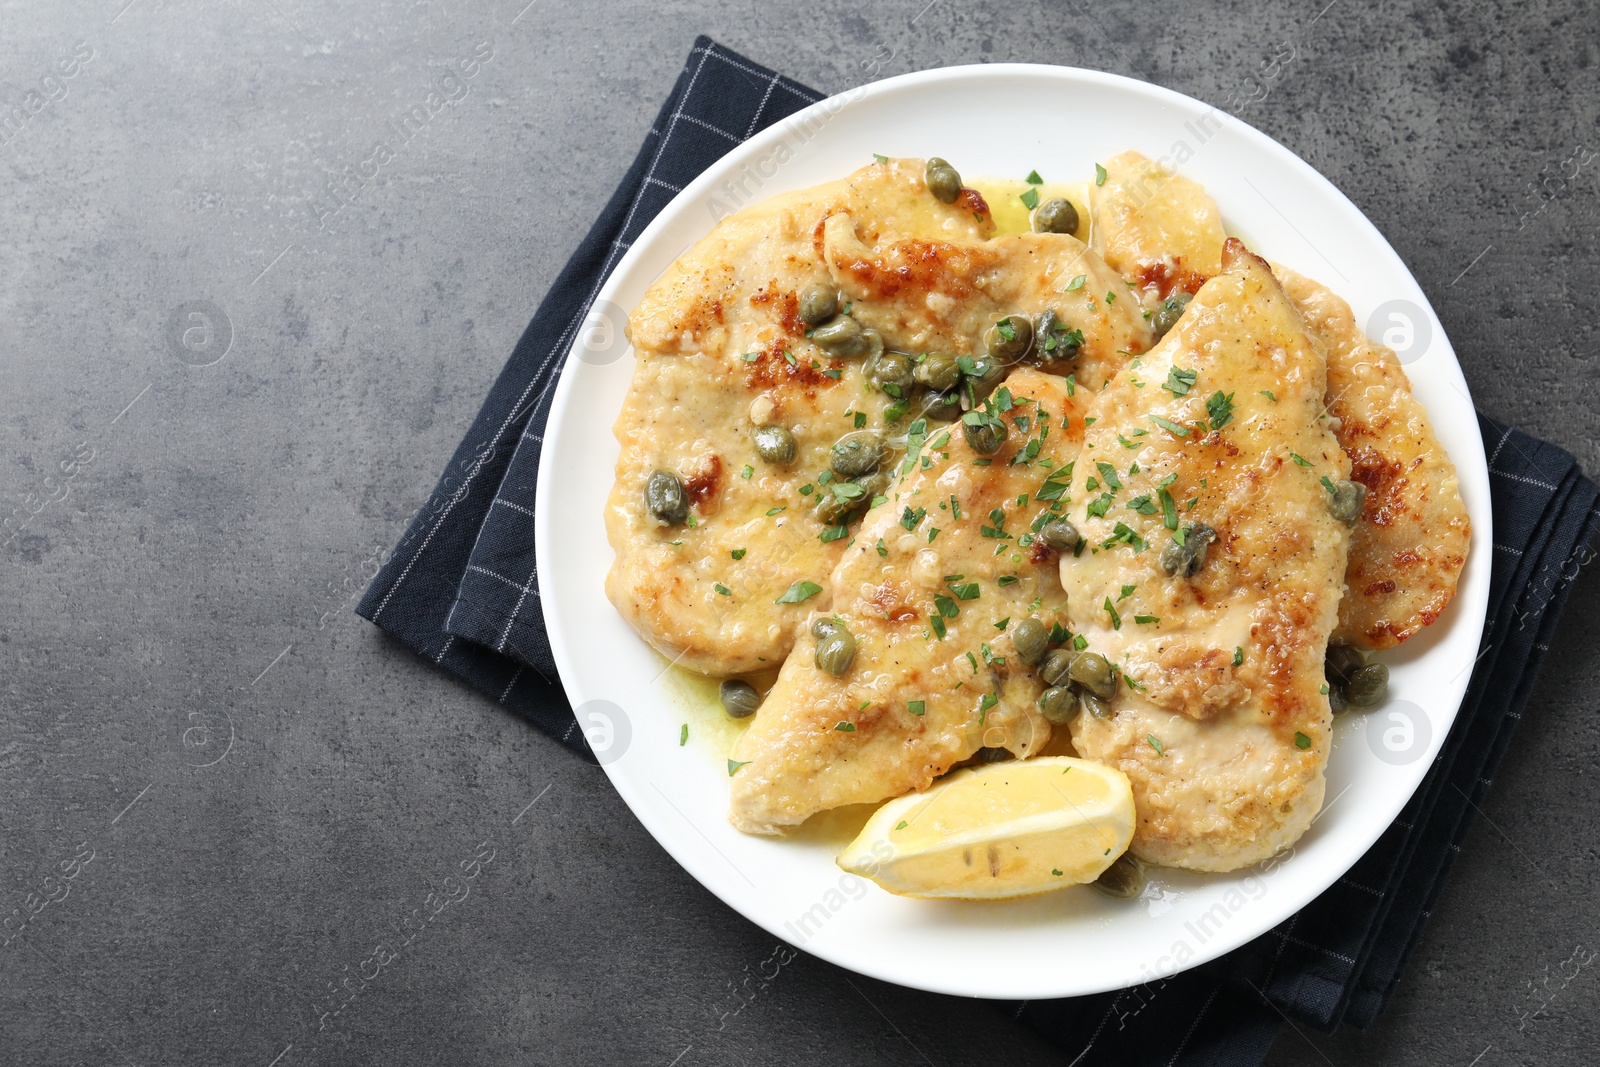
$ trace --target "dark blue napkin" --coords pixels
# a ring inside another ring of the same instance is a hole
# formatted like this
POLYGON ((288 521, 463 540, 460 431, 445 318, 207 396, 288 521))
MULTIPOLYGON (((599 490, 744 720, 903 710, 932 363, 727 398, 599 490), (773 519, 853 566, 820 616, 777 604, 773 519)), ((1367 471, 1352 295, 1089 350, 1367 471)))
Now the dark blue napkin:
MULTIPOLYGON (((1011 1005, 1014 1016, 1059 1045, 1075 1065, 1259 1065, 1285 1018, 1330 1031, 1345 1022, 1364 1027, 1376 1017, 1396 984, 1520 716, 1595 524, 1597 491, 1569 453, 1479 416, 1490 459, 1496 544, 1472 547, 1494 552, 1488 625, 1466 699, 1438 760, 1402 815, 1344 878, 1282 926, 1224 957, 1168 980, 1097 996, 1011 1005)), ((734 145, 822 97, 701 37, 627 175, 543 301, 434 492, 356 610, 420 654, 592 759, 557 679, 544 627, 532 538, 541 437, 555 380, 596 292, 627 247, 674 194, 734 145)))

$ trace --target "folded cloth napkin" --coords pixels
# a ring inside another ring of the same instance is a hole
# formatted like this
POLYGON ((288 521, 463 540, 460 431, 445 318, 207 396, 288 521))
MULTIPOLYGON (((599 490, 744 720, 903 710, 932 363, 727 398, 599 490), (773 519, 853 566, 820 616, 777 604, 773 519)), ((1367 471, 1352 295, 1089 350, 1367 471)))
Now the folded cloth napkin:
MULTIPOLYGON (((1084 1064, 1258 1065, 1286 1018, 1330 1031, 1343 1023, 1369 1025, 1391 994, 1522 712, 1596 522, 1597 489, 1567 452, 1479 416, 1490 459, 1496 544, 1475 543, 1473 551, 1494 551, 1488 624, 1466 698, 1441 754, 1402 815, 1343 879, 1279 928, 1200 968, 1113 994, 1011 1005, 1009 1011, 1084 1064)), ((356 610, 420 654, 587 756, 589 752, 557 680, 540 605, 532 535, 538 464, 552 387, 592 300, 618 259, 671 196, 737 143, 822 97, 702 37, 621 185, 543 301, 435 490, 356 610)))

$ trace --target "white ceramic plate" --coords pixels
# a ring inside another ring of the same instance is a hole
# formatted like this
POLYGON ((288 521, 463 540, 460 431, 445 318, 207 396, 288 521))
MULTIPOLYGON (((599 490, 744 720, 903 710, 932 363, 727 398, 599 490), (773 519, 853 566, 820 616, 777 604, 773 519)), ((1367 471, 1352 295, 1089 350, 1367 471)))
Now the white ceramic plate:
POLYGON ((568 359, 554 399, 540 470, 540 499, 536 529, 542 605, 563 683, 618 792, 661 845, 709 890, 778 938, 848 969, 906 986, 959 995, 1024 999, 1078 995, 1120 988, 1202 963, 1270 930, 1339 879, 1389 825, 1424 777, 1457 712, 1478 649, 1486 608, 1492 536, 1486 463, 1471 399, 1448 340, 1415 280, 1382 236, 1353 204, 1310 166, 1255 129, 1186 96, 1121 77, 1071 68, 994 64, 898 76, 820 103, 735 148, 674 199, 627 253, 598 296, 603 315, 633 307, 649 283, 712 226, 730 180, 763 197, 840 177, 882 155, 946 157, 967 176, 1019 177, 1036 168, 1050 180, 1092 179, 1094 162, 1131 147, 1173 161, 1219 202, 1229 230, 1257 252, 1325 282, 1347 299, 1370 331, 1402 350, 1412 382, 1456 464, 1475 535, 1458 597, 1436 626, 1382 659, 1392 667, 1391 701, 1373 713, 1343 715, 1336 728, 1324 813, 1288 856, 1249 871, 1220 876, 1158 871, 1143 899, 1118 903, 1084 887, 1005 903, 921 902, 898 898, 842 873, 833 863, 837 842, 746 837, 726 821, 728 778, 711 719, 685 710, 680 683, 609 605, 602 584, 612 558, 601 519, 618 447, 610 431, 634 368, 624 343, 601 339, 568 359), (688 720, 696 738, 680 748, 680 725, 688 720))

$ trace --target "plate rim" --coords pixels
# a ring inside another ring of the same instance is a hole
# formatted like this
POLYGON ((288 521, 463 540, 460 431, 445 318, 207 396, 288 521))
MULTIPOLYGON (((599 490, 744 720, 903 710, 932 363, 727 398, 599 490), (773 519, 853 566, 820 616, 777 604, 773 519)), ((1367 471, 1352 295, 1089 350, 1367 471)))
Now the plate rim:
MULTIPOLYGON (((974 79, 1041 78, 1142 96, 1183 110, 1222 116, 1240 136, 1256 142, 1310 181, 1319 193, 1341 200, 1389 258, 1391 268, 1411 283, 1447 360, 1434 369, 1453 375, 1453 384, 1475 412, 1476 408, 1453 346, 1421 284, 1373 221, 1320 171, 1279 141, 1236 116, 1176 90, 1106 71, 1048 64, 1008 63, 959 65, 912 72, 858 86, 824 98, 732 147, 671 199, 627 249, 592 296, 591 305, 612 299, 620 285, 671 222, 731 171, 782 140, 796 124, 824 112, 831 114, 887 94, 928 89, 933 84, 974 79)), ((908 988, 989 999, 1025 999, 1085 995, 1126 987, 1125 983, 1081 982, 1045 988, 981 990, 959 980, 960 968, 951 968, 954 978, 933 974, 909 976, 878 964, 870 954, 852 956, 809 939, 797 945, 776 920, 744 906, 709 862, 665 828, 665 814, 627 777, 603 764, 607 777, 634 815, 662 848, 705 889, 748 920, 779 939, 842 968, 908 988)), ((1258 938, 1326 892, 1366 854, 1415 795, 1455 725, 1472 673, 1466 670, 1447 699, 1433 706, 1444 716, 1408 789, 1395 790, 1391 811, 1362 830, 1361 842, 1314 893, 1269 905, 1270 895, 1254 902, 1265 919, 1249 924, 1251 933, 1205 944, 1180 966, 1145 979, 1166 978, 1198 966, 1258 938)), ((1486 450, 1475 417, 1468 436, 1476 448, 1472 457, 1451 456, 1465 490, 1468 473, 1483 491, 1482 516, 1469 513, 1472 525, 1469 553, 1452 605, 1459 614, 1453 625, 1470 627, 1480 640, 1487 620, 1488 573, 1469 583, 1493 538, 1486 450), (1462 459, 1478 461, 1469 470, 1462 459)), ((540 605, 563 690, 576 709, 585 684, 576 668, 561 619, 561 592, 541 584, 540 605)), ((544 440, 557 444, 573 411, 579 375, 581 336, 576 336, 566 353, 551 402, 544 440)), ((554 573, 552 508, 534 508, 536 572, 554 573)), ((560 447, 543 448, 537 482, 548 485, 547 473, 559 462, 560 447)))

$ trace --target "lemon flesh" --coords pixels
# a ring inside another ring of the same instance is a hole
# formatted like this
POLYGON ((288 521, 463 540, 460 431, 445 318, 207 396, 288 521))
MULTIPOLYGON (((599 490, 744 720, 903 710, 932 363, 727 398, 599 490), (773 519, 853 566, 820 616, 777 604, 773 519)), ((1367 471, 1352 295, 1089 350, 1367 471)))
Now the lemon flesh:
POLYGON ((1045 757, 957 770, 926 791, 896 798, 879 809, 837 860, 842 870, 871 879, 891 893, 920 898, 1001 899, 1029 895, 1093 881, 1130 846, 1136 818, 1132 792, 1126 774, 1104 765, 1070 757, 1045 757))

